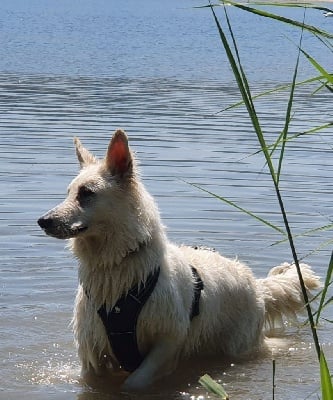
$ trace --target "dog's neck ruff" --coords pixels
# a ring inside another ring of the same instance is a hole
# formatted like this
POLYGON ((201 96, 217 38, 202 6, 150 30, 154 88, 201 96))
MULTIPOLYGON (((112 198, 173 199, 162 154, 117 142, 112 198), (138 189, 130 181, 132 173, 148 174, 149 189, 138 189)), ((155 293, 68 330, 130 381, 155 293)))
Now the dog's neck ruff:
MULTIPOLYGON (((135 285, 126 294, 119 298, 115 305, 108 311, 105 302, 97 311, 105 328, 112 350, 120 365, 126 371, 131 372, 138 368, 144 359, 138 348, 136 332, 137 323, 140 312, 156 286, 160 272, 160 266, 150 273, 146 281, 135 285)), ((199 314, 199 304, 201 293, 204 287, 203 283, 196 269, 191 266, 192 274, 194 278, 194 293, 190 315, 190 321, 199 314)), ((88 299, 90 294, 86 292, 88 299)))

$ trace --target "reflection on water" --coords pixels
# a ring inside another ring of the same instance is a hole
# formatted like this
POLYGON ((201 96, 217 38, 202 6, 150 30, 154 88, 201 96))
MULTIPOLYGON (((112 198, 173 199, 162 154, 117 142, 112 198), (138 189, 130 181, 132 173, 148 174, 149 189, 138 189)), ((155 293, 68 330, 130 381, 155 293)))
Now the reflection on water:
MULTIPOLYGON (((240 99, 224 58, 211 16, 208 12, 191 8, 199 3, 190 1, 181 9, 177 0, 161 3, 148 0, 138 6, 131 0, 124 2, 99 0, 94 3, 58 0, 56 8, 53 1, 14 2, 5 0, 0 5, 0 19, 3 41, 0 51, 0 230, 1 274, 0 293, 1 339, 0 399, 60 399, 99 400, 129 398, 122 394, 106 395, 103 390, 92 391, 79 381, 79 365, 69 326, 77 281, 76 262, 64 248, 64 243, 44 236, 36 224, 37 217, 65 197, 67 185, 78 171, 72 140, 76 135, 99 156, 103 156, 113 130, 121 126, 129 133, 131 144, 139 157, 144 182, 157 200, 171 240, 188 244, 204 244, 232 257, 237 256, 252 266, 257 276, 265 276, 269 268, 292 257, 286 243, 271 246, 282 238, 278 233, 188 184, 193 183, 230 200, 279 226, 282 222, 270 180, 255 137, 243 107, 218 113, 240 99)), ((288 143, 281 178, 281 187, 293 233, 297 234, 332 223, 333 131, 330 127, 311 135, 304 135, 288 143)), ((207 372, 224 383, 232 399, 269 399, 272 391, 272 368, 270 358, 235 365, 221 360, 202 360, 183 364, 176 373, 155 388, 152 394, 133 398, 190 399, 206 394, 197 384, 197 377, 207 372)), ((293 70, 290 59, 295 55, 293 41, 281 40, 284 34, 296 41, 295 31, 288 27, 286 32, 279 27, 247 16, 230 8, 231 17, 241 44, 241 54, 251 78, 254 93, 260 93, 290 80, 293 70)), ((317 398, 318 382, 317 363, 308 329, 290 326, 285 348, 277 355, 276 392, 282 399, 317 398)), ((290 134, 305 132, 331 121, 332 94, 325 90, 311 95, 313 88, 297 87, 290 134)), ((288 90, 256 101, 264 132, 270 144, 283 129, 288 97, 288 90)), ((318 231, 309 236, 296 238, 297 251, 321 276, 325 275, 332 245, 323 245, 331 239, 330 232, 318 231)), ((333 370, 332 325, 324 322, 318 329, 328 360, 333 370)), ((328 30, 330 21, 317 12, 308 9, 309 22, 328 30)), ((327 60, 318 43, 313 47, 313 39, 305 35, 303 44, 314 48, 313 56, 327 66, 327 60)), ((302 76, 313 76, 312 66, 302 60, 302 76)), ((280 10, 294 17, 304 10, 280 10)), ((332 309, 328 309, 325 316, 333 320, 332 309)))

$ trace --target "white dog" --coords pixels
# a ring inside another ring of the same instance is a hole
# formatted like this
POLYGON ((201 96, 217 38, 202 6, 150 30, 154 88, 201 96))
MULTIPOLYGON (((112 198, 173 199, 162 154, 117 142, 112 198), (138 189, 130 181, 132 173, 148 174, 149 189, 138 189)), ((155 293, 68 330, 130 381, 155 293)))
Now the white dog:
MULTIPOLYGON (((163 376, 174 370, 180 357, 187 357, 196 353, 205 354, 213 353, 236 358, 255 355, 265 349, 264 325, 273 326, 276 320, 281 321, 283 316, 295 315, 304 306, 297 273, 295 267, 286 263, 272 269, 266 279, 255 279, 249 267, 236 260, 228 259, 209 249, 177 246, 168 241, 156 204, 140 181, 134 157, 128 146, 127 135, 121 130, 117 130, 113 135, 104 160, 99 161, 75 139, 76 151, 82 170, 68 187, 68 196, 65 201, 40 218, 38 222, 48 235, 62 239, 70 239, 71 249, 79 261, 79 285, 75 307, 73 324, 83 376, 108 374, 119 368, 130 372, 123 385, 127 389, 136 390, 145 388, 163 376)), ((319 280, 307 265, 301 264, 302 272, 307 290, 319 288, 319 280)))

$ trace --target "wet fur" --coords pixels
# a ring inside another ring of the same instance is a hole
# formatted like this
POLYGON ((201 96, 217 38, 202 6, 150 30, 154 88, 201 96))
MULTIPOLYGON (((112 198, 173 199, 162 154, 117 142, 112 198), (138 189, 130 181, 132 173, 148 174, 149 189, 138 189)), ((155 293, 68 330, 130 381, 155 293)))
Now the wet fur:
MULTIPOLYGON (((75 139, 76 151, 82 170, 69 186, 67 199, 39 219, 39 224, 47 234, 62 239, 70 239, 70 248, 79 261, 79 286, 76 298, 73 322, 73 326, 84 377, 105 375, 118 368, 97 310, 104 303, 111 308, 120 296, 128 291, 133 285, 145 280, 151 271, 160 266, 161 272, 155 289, 143 308, 138 320, 137 333, 139 348, 145 358, 140 367, 128 376, 124 383, 124 389, 135 390, 145 388, 160 378, 170 373, 176 368, 178 359, 196 354, 218 354, 235 358, 253 356, 266 349, 265 328, 274 329, 277 322, 281 326, 283 318, 293 316, 303 308, 302 296, 295 267, 286 263, 272 269, 266 279, 256 279, 248 266, 237 260, 229 259, 212 250, 175 245, 168 240, 155 201, 146 190, 139 178, 134 156, 129 148, 126 134, 119 129, 113 136, 104 160, 99 161, 75 139), (191 321, 189 317, 194 293, 191 265, 197 269, 204 283, 200 304, 200 314, 191 321), (87 290, 90 294, 89 299, 86 295, 87 290)), ((307 265, 302 264, 303 277, 308 290, 319 288, 319 280, 307 265)))

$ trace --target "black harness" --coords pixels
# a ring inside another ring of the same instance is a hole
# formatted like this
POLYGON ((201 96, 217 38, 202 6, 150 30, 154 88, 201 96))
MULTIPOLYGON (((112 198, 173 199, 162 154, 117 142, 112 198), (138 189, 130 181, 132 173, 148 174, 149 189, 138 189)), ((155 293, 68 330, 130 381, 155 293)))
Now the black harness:
MULTIPOLYGON (((120 365, 126 371, 131 372, 138 368, 144 358, 139 351, 137 342, 136 329, 138 317, 144 305, 153 291, 157 283, 160 271, 160 266, 148 276, 145 283, 142 282, 138 285, 133 286, 126 295, 122 296, 116 303, 112 309, 108 311, 104 303, 97 311, 104 325, 112 350, 120 365)), ((194 293, 190 315, 191 320, 199 314, 199 304, 201 293, 204 287, 203 282, 195 268, 191 267, 193 276, 195 280, 194 289, 194 293)))

